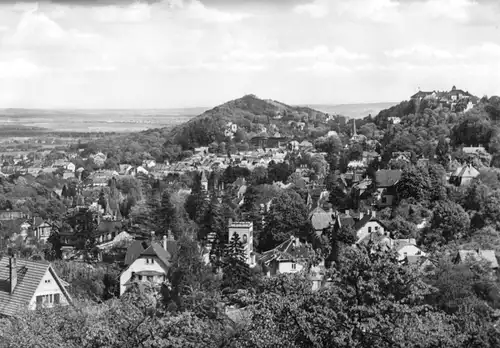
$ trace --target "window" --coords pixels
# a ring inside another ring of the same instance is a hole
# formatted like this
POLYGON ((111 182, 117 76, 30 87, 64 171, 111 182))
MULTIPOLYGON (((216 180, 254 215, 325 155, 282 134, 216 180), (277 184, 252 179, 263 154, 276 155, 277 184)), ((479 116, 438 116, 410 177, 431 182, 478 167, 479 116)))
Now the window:
POLYGON ((154 281, 153 280, 153 276, 147 276, 147 280, 150 282, 154 281))
POLYGON ((139 275, 138 278, 141 282, 142 280, 142 275, 139 275))
POLYGON ((291 270, 296 270, 296 263, 292 263, 291 268, 293 269, 291 270))
POLYGON ((46 279, 44 282, 47 284, 50 283, 50 279, 46 279))
POLYGON ((382 203, 385 204, 387 203, 387 197, 385 196, 383 196, 381 200, 382 203))
POLYGON ((54 304, 60 304, 60 294, 54 294, 54 304))
POLYGON ((152 258, 148 258, 147 260, 146 258, 146 263, 149 264, 154 264, 154 259, 152 258))
POLYGON ((247 244, 248 242, 248 238, 246 234, 244 234, 243 237, 243 244, 247 244))
POLYGON ((375 226, 375 230, 378 231, 379 230, 379 226, 375 226))
POLYGON ((372 227, 368 227, 368 232, 371 233, 372 231, 372 227))

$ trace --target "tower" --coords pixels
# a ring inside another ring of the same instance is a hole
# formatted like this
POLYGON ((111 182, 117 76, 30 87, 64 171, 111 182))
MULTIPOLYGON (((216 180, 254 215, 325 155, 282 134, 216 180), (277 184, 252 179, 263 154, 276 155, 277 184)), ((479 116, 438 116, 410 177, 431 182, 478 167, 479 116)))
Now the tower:
POLYGON ((208 191, 208 181, 205 171, 202 171, 201 181, 201 185, 204 190, 207 191, 208 191))
POLYGON ((233 235, 236 234, 240 237, 239 238, 243 245, 245 253, 246 261, 251 267, 255 265, 255 255, 253 249, 253 222, 229 222, 229 241, 231 240, 233 235))

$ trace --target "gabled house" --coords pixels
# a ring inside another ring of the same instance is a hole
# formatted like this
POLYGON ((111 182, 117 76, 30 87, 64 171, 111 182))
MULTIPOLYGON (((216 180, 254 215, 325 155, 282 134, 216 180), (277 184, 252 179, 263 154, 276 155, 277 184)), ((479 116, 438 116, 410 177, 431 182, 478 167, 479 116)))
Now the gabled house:
POLYGON ((30 228, 35 238, 43 242, 46 242, 50 236, 50 235, 52 231, 52 226, 41 218, 39 217, 34 217, 30 223, 30 228))
POLYGON ((369 239, 372 233, 384 234, 386 227, 382 222, 375 217, 375 212, 370 212, 367 214, 361 213, 358 221, 352 226, 356 234, 357 243, 361 243, 364 239, 369 239))
MULTIPOLYGON (((166 250, 167 246, 165 237, 163 246, 153 241, 148 248, 141 252, 137 258, 128 265, 120 275, 120 296, 124 294, 127 289, 135 282, 145 282, 147 281, 154 284, 163 284, 167 278, 168 271, 171 265, 171 259, 172 255, 166 250)), ((128 260, 129 263, 132 260, 128 260)))
POLYGON ((380 170, 375 173, 376 187, 376 193, 375 197, 377 206, 380 207, 385 207, 392 206, 394 202, 397 195, 395 186, 400 179, 402 174, 402 170, 380 170))
POLYGON ((15 258, 17 257, 4 257, 0 259, 0 316, 12 316, 21 311, 27 308, 31 310, 62 305, 67 305, 72 304, 72 300, 66 288, 69 284, 60 279, 55 272, 50 263, 37 261, 38 262, 15 258))
POLYGON ((296 273, 301 271, 307 266, 312 250, 308 245, 301 243, 299 239, 292 236, 290 239, 282 243, 272 250, 267 251, 262 254, 259 260, 263 266, 268 276, 272 276, 285 273, 296 273))
POLYGON ((458 186, 464 186, 469 184, 472 180, 478 176, 479 176, 480 172, 470 164, 469 164, 459 167, 451 174, 450 179, 450 183, 455 185, 458 186))

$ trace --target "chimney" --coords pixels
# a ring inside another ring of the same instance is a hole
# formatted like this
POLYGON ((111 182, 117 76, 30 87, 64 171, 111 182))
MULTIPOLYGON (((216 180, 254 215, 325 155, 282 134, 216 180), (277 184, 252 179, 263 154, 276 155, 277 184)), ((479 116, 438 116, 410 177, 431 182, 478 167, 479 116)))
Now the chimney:
POLYGON ((229 218, 228 221, 228 225, 231 225, 233 222, 232 218, 229 218))
POLYGON ((154 242, 155 238, 155 232, 153 231, 151 231, 151 242, 154 242))
POLYGON ((363 219, 364 215, 364 212, 360 212, 359 214, 359 218, 360 220, 363 219))
POLYGON ((371 213, 372 218, 376 218, 376 211, 374 210, 372 210, 371 213))
POLYGON ((164 250, 167 250, 167 237, 165 234, 163 237, 163 246, 164 250))
POLYGON ((17 284, 17 275, 16 260, 16 256, 14 255, 9 258, 9 265, 10 285, 10 294, 13 294, 15 288, 17 284))

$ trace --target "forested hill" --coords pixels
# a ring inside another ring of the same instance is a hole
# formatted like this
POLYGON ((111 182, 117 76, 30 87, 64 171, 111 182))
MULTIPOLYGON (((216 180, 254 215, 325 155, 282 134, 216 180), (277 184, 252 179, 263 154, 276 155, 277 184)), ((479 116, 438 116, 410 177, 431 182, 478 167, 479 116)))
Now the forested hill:
POLYGON ((227 137, 225 133, 229 123, 237 124, 237 130, 234 135, 236 141, 245 140, 254 135, 269 132, 278 132, 282 135, 293 136, 295 124, 300 122, 309 123, 319 122, 326 123, 327 115, 322 112, 306 107, 291 106, 277 101, 260 99, 253 95, 247 95, 241 98, 233 100, 209 110, 185 123, 174 128, 170 133, 168 138, 174 143, 181 145, 185 150, 196 146, 204 146, 214 142, 223 142, 227 137))
MULTIPOLYGON (((392 152, 407 151, 419 157, 431 158, 437 151, 436 146, 438 142, 457 150, 464 146, 483 146, 492 157, 491 166, 500 167, 500 96, 486 97, 477 100, 473 107, 468 110, 455 106, 454 111, 449 107, 443 106, 431 100, 424 100, 420 102, 413 99, 405 101, 388 109, 381 111, 376 117, 367 117, 356 121, 358 132, 365 135, 376 139, 380 142, 384 157, 390 158, 392 152)), ((459 156, 460 151, 456 151, 451 157, 459 156)))

